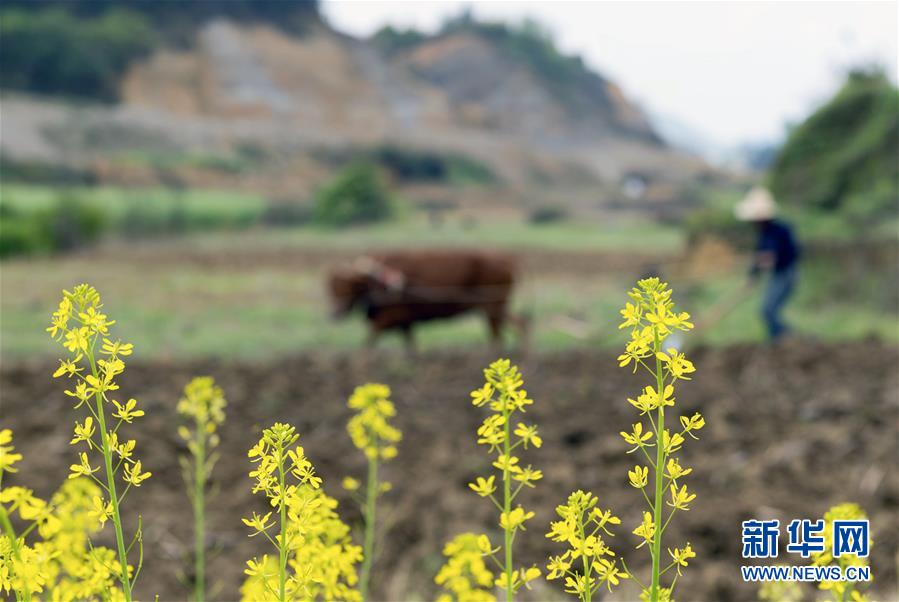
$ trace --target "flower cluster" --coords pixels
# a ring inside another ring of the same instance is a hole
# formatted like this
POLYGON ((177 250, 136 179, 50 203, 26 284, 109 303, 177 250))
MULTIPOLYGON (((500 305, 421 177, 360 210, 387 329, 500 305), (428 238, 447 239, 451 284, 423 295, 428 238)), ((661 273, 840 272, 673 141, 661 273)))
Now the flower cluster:
MULTIPOLYGON (((860 557, 855 554, 843 554, 835 559, 832 554, 833 546, 833 521, 838 520, 860 520, 868 518, 863 509, 857 503, 844 503, 831 507, 824 515, 824 551, 813 553, 812 560, 816 566, 829 566, 836 562, 844 574, 847 568, 864 566, 868 565, 868 558, 860 557)), ((858 583, 850 581, 825 581, 818 584, 821 590, 829 591, 834 601, 866 602, 869 597, 855 589, 858 583)))
POLYGON ((648 506, 641 522, 632 532, 641 540, 637 548, 647 545, 652 559, 652 580, 648 587, 637 580, 643 590, 642 598, 655 602, 670 598, 680 572, 695 555, 689 543, 681 548, 668 548, 669 563, 662 568, 661 543, 665 529, 676 511, 687 511, 696 496, 683 483, 683 479, 692 472, 691 468, 682 465, 675 454, 681 450, 688 436, 697 439, 696 434, 706 424, 700 413, 679 417, 680 430, 666 428, 666 410, 675 406, 675 386, 679 380, 689 380, 696 367, 677 348, 664 346, 666 338, 675 330, 692 330, 689 313, 676 311, 669 286, 657 278, 646 278, 628 293, 631 299, 621 311, 623 321, 619 328, 631 328, 631 334, 624 353, 618 357, 620 367, 633 366, 634 372, 643 367, 651 378, 651 384, 645 386, 637 397, 628 401, 639 413, 640 419, 632 425, 631 431, 619 433, 630 448, 628 454, 640 450, 647 464, 637 464, 628 473, 629 484, 640 491, 648 506), (669 587, 663 588, 660 583, 661 576, 673 569, 676 573, 669 587), (663 500, 668 509, 666 518, 663 500))
MULTIPOLYGON (((100 488, 87 478, 68 479, 48 502, 33 495, 31 490, 19 486, 0 488, 0 523, 4 529, 0 537, 0 589, 7 595, 12 591, 18 600, 29 600, 38 595, 51 600, 69 601, 101 598, 115 601, 124 599, 122 591, 115 586, 119 580, 115 552, 107 548, 90 545, 89 537, 99 532, 107 518, 105 510, 94 506, 100 494, 100 488), (14 530, 12 520, 16 515, 26 526, 19 535, 14 530), (34 541, 28 544, 29 535, 34 541)), ((13 452, 11 430, 0 430, 0 480, 4 473, 18 470, 13 466, 22 456, 13 452)))
POLYGON ((483 422, 477 432, 479 444, 487 446, 490 453, 496 456, 492 466, 499 472, 500 482, 497 486, 496 474, 478 478, 468 486, 481 497, 489 498, 500 512, 499 525, 504 534, 503 545, 494 548, 489 544, 483 552, 493 558, 502 569, 502 574, 496 578, 496 585, 506 590, 508 600, 519 589, 540 576, 540 570, 535 567, 515 569, 513 565, 512 544, 517 532, 525 529, 525 522, 533 517, 534 513, 526 510, 520 505, 513 507, 514 502, 524 487, 534 488, 534 483, 542 478, 542 472, 529 465, 522 465, 518 456, 513 454, 518 448, 541 447, 542 441, 535 426, 516 421, 513 428, 513 419, 516 413, 525 413, 525 408, 533 402, 522 387, 524 383, 520 371, 507 359, 501 359, 492 363, 484 372, 486 382, 483 387, 471 393, 472 403, 478 407, 487 406, 492 412, 483 422), (502 487, 501 501, 493 494, 502 487))
POLYGON ((348 527, 340 520, 335 511, 337 503, 321 491, 321 481, 298 442, 299 438, 293 426, 277 423, 264 431, 261 439, 247 454, 256 467, 249 475, 255 480, 254 493, 263 492, 278 515, 274 520, 271 512, 242 519, 252 530, 251 537, 261 534, 278 550, 278 558, 271 558, 267 555, 248 561, 245 573, 248 577, 241 590, 245 600, 293 600, 336 599, 353 601, 361 598, 353 587, 356 583, 355 565, 362 559, 360 547, 352 545, 348 527))
POLYGON ((363 451, 368 459, 390 460, 397 455, 396 445, 401 439, 401 432, 389 423, 396 413, 394 405, 389 399, 391 390, 384 384, 366 384, 355 389, 348 401, 348 406, 357 412, 348 422, 347 429, 355 446, 363 451))
POLYGON ((565 591, 576 596, 583 601, 591 601, 593 594, 605 584, 609 590, 627 577, 626 573, 618 569, 615 554, 606 544, 602 534, 612 537, 609 526, 621 524, 621 520, 612 514, 611 510, 604 510, 598 507, 598 499, 591 493, 579 490, 570 494, 566 504, 557 507, 556 511, 561 520, 552 523, 546 537, 553 541, 566 544, 568 548, 562 555, 550 557, 547 567, 549 580, 564 578, 565 591))
MULTIPOLYGON (((359 500, 362 507, 365 522, 364 537, 364 555, 360 579, 360 589, 363 599, 367 599, 372 565, 375 554, 375 530, 377 510, 377 500, 380 494, 390 490, 390 483, 379 479, 379 463, 396 457, 397 453, 396 445, 401 439, 402 433, 389 423, 396 413, 394 405, 389 399, 391 393, 388 386, 380 384, 366 384, 355 389, 348 401, 348 406, 357 412, 348 420, 347 429, 355 446, 363 451, 368 461, 365 497, 359 500)), ((358 490, 360 483, 351 477, 345 477, 343 486, 350 491, 358 490)))
POLYGON ((216 385, 212 377, 196 377, 187 384, 184 390, 184 395, 179 401, 176 408, 177 412, 193 422, 192 426, 183 426, 178 429, 179 434, 186 443, 192 454, 196 455, 201 445, 208 451, 217 446, 219 442, 216 430, 225 420, 224 408, 227 404, 221 388, 216 385))
POLYGON ((491 551, 491 545, 487 536, 473 533, 464 533, 457 536, 445 545, 443 552, 447 559, 435 578, 435 583, 444 589, 437 599, 438 602, 495 602, 495 597, 492 592, 494 581, 493 573, 488 569, 483 556, 491 551))
POLYGON ((64 393, 76 400, 75 409, 84 408, 85 416, 82 422, 76 422, 71 445, 84 445, 85 450, 79 453, 77 462, 71 465, 70 479, 84 476, 94 480, 102 490, 92 504, 103 510, 114 526, 118 554, 119 576, 126 600, 131 600, 132 583, 140 569, 140 565, 132 576, 128 562, 128 552, 136 542, 139 553, 142 540, 139 525, 130 543, 126 542, 119 508, 131 488, 140 486, 152 473, 143 469, 142 463, 135 455, 136 440, 122 438, 119 431, 122 424, 130 424, 145 414, 133 398, 121 403, 113 397, 119 386, 115 379, 125 371, 124 358, 132 354, 133 346, 111 337, 109 328, 116 323, 104 314, 100 296, 96 289, 86 284, 80 284, 71 291, 63 291, 63 296, 47 330, 54 339, 60 342, 68 353, 52 376, 74 380, 74 386, 64 393), (93 466, 90 453, 97 454, 103 466, 93 466), (121 475, 122 483, 116 481, 121 475))
POLYGON ((193 505, 195 541, 194 546, 195 573, 194 578, 195 598, 198 602, 205 598, 205 507, 206 485, 218 457, 214 451, 220 442, 216 430, 225 420, 224 410, 226 403, 221 388, 216 385, 212 377, 196 377, 186 385, 183 396, 177 405, 176 411, 189 420, 188 425, 181 425, 178 430, 180 436, 186 443, 191 456, 180 458, 189 496, 193 505))

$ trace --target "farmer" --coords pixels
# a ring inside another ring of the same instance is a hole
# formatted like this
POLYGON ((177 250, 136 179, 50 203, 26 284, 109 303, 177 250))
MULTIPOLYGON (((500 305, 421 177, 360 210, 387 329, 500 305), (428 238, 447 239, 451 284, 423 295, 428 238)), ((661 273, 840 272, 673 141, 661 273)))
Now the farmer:
POLYGON ((740 220, 755 223, 758 237, 754 256, 750 272, 750 285, 758 282, 763 271, 770 271, 771 275, 765 292, 762 307, 762 313, 770 340, 776 340, 789 331, 781 316, 782 309, 792 293, 797 276, 797 264, 800 254, 800 250, 790 226, 784 222, 776 219, 777 206, 770 192, 766 188, 754 187, 735 208, 736 217, 740 220))

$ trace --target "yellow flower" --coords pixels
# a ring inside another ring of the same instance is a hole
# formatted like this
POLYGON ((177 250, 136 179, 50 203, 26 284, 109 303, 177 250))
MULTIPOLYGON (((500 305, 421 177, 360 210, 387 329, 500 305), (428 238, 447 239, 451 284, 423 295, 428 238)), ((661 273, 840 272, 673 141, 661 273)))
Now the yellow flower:
POLYGON ((704 419, 698 411, 692 417, 688 418, 685 416, 680 416, 680 422, 685 432, 689 434, 694 439, 699 439, 694 435, 692 433, 692 431, 699 430, 704 427, 705 423, 704 419))
POLYGON ((508 513, 502 512, 500 518, 500 524, 501 528, 515 530, 520 528, 523 529, 524 522, 534 516, 534 512, 527 512, 519 506, 508 513))
POLYGON ((512 476, 513 479, 520 482, 529 487, 534 487, 533 482, 542 479, 543 476, 542 471, 534 469, 529 465, 512 476))
POLYGON ((684 548, 680 549, 676 548, 672 551, 669 547, 668 551, 672 558, 674 564, 677 568, 677 571, 680 576, 682 567, 688 566, 688 560, 697 556, 696 555, 689 542, 684 548))
POLYGON ((123 421, 130 424, 134 418, 144 416, 145 412, 142 410, 135 409, 137 404, 136 400, 132 398, 127 401, 124 406, 115 400, 111 400, 117 409, 116 413, 113 413, 113 417, 118 418, 123 421))
POLYGON ((657 357, 665 364, 670 374, 675 378, 685 380, 691 380, 685 375, 695 372, 695 368, 692 362, 686 359, 684 354, 678 351, 674 348, 668 348, 667 353, 663 352, 657 353, 657 357))
POLYGON ((86 327, 81 327, 79 328, 75 328, 67 332, 65 336, 64 347, 72 352, 80 352, 87 351, 89 343, 88 339, 90 335, 90 330, 86 327))
POLYGON ((648 467, 636 465, 632 471, 628 471, 629 480, 631 485, 636 488, 642 488, 646 486, 648 481, 648 467))
POLYGON ((443 588, 444 593, 437 600, 477 602, 494 602, 495 598, 492 593, 493 576, 484 559, 484 554, 491 554, 492 550, 486 536, 472 533, 463 533, 452 539, 444 548, 443 552, 447 559, 435 578, 435 583, 443 588))
POLYGON ((347 429, 355 446, 363 451, 368 458, 373 459, 379 458, 387 460, 396 456, 395 444, 401 440, 402 436, 400 431, 390 424, 390 419, 394 417, 396 412, 393 403, 388 399, 391 393, 388 386, 380 384, 368 384, 356 388, 348 400, 348 406, 358 412, 348 422, 347 429))
POLYGON ((652 515, 648 512, 644 512, 643 520, 639 526, 634 529, 633 533, 638 536, 643 538, 644 540, 637 548, 641 547, 647 543, 652 542, 655 532, 655 526, 652 515))
POLYGON ((265 566, 268 562, 268 555, 264 555, 261 561, 256 558, 247 561, 247 567, 244 572, 246 575, 253 576, 264 574, 265 570, 265 566))
POLYGON ((565 555, 550 557, 546 567, 549 572, 547 575, 547 580, 553 580, 565 575, 568 570, 571 566, 571 562, 566 559, 568 554, 567 551, 565 555))
POLYGON ((101 349, 102 353, 113 356, 127 356, 132 354, 133 350, 133 344, 127 343, 122 343, 119 339, 114 342, 104 337, 101 349))
POLYGON ((606 559, 598 559, 592 563, 591 567, 600 583, 600 585, 605 584, 611 592, 612 586, 618 586, 621 579, 627 579, 628 575, 617 568, 614 562, 606 559))
POLYGON ((697 496, 688 492, 685 484, 678 490, 674 484, 670 485, 671 501, 667 504, 677 509, 684 510, 689 510, 688 504, 697 496))
POLYGON ((243 518, 241 519, 243 523, 256 531, 251 536, 251 537, 265 531, 275 523, 269 521, 272 513, 270 512, 261 517, 255 512, 253 512, 251 519, 243 518))
POLYGON ((53 373, 52 377, 57 378, 63 375, 70 377, 77 374, 83 370, 78 364, 84 356, 80 352, 74 359, 68 360, 60 360, 60 367, 53 373))
POLYGON ((93 418, 90 416, 86 417, 83 425, 76 422, 74 430, 74 435, 70 442, 71 446, 82 441, 87 442, 90 448, 93 445, 91 439, 96 430, 93 424, 93 418))
POLYGON ((0 429, 0 474, 7 472, 13 473, 19 470, 12 465, 22 460, 23 455, 14 452, 14 446, 12 445, 13 437, 11 429, 0 429))
POLYGON ((99 496, 94 496, 92 500, 92 509, 89 511, 88 515, 99 522, 101 529, 105 524, 112 516, 113 510, 111 502, 105 503, 103 499, 99 496))
POLYGON ((573 542, 578 536, 577 522, 572 519, 566 519, 566 520, 550 522, 550 530, 546 535, 547 538, 557 542, 573 542))
POLYGON ((348 476, 345 476, 342 482, 342 486, 345 490, 350 491, 354 491, 358 490, 360 486, 360 482, 356 479, 348 476))
POLYGON ((107 316, 97 311, 96 307, 92 306, 87 308, 85 312, 80 312, 78 316, 85 328, 100 334, 108 334, 108 326, 113 326, 116 322, 107 320, 107 316))
POLYGON ((532 444, 535 448, 540 448, 542 444, 542 439, 537 434, 537 426, 528 426, 522 423, 518 423, 513 433, 520 438, 527 450, 528 444, 532 444))
POLYGON ((676 433, 672 435, 666 428, 663 433, 663 449, 666 455, 666 456, 679 450, 684 442, 684 438, 680 434, 676 433))
POLYGON ((517 473, 521 471, 521 467, 518 466, 519 458, 510 455, 500 454, 493 463, 493 466, 502 471, 508 470, 512 473, 517 473))
POLYGON ((469 488, 470 488, 481 497, 485 497, 491 494, 496 490, 495 481, 495 476, 491 475, 486 479, 479 477, 476 478, 476 483, 469 483, 469 488))
POLYGON ((481 388, 471 392, 472 404, 478 407, 480 407, 491 401, 494 391, 493 387, 489 383, 485 383, 481 388))
POLYGON ((632 433, 620 432, 620 434, 628 444, 636 446, 627 452, 629 453, 633 452, 652 438, 652 433, 648 432, 644 433, 642 423, 637 423, 633 424, 632 433))
POLYGON ((99 470, 99 468, 91 468, 87 455, 84 451, 79 454, 80 463, 70 465, 70 473, 68 477, 70 479, 76 478, 80 476, 88 476, 99 470))
POLYGON ((624 320, 619 326, 619 330, 625 328, 638 325, 641 321, 643 313, 642 306, 636 305, 630 303, 626 303, 625 308, 620 311, 620 312, 624 320))
POLYGON ((667 470, 667 476, 673 480, 675 480, 692 472, 692 468, 682 468, 677 458, 670 458, 668 461, 666 466, 667 470))
POLYGON ((139 460, 131 464, 126 463, 124 469, 124 480, 129 483, 137 487, 145 480, 153 474, 149 472, 142 472, 141 460, 139 460))

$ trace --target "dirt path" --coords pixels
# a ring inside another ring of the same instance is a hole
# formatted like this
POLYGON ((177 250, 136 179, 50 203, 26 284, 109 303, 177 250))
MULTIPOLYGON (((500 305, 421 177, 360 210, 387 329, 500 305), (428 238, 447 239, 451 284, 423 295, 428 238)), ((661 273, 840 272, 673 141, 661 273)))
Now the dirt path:
MULTIPOLYGON (((251 495, 245 452, 265 425, 280 419, 298 426, 306 448, 347 520, 357 521, 360 513, 338 488, 344 474, 361 475, 363 461, 345 434, 345 400, 354 385, 372 379, 391 384, 405 436, 398 459, 385 470, 395 489, 385 499, 390 515, 381 555, 375 560, 376 590, 381 600, 431 599, 442 543, 462 530, 494 528, 490 505, 469 492, 465 483, 488 468, 487 457, 476 448, 474 431, 483 415, 468 403, 468 392, 481 383, 481 369, 490 358, 479 354, 427 353, 412 366, 401 355, 366 360, 360 355, 298 355, 267 364, 198 362, 186 363, 133 363, 122 378, 123 394, 137 396, 148 412, 136 435, 144 462, 155 476, 128 500, 144 516, 146 561, 139 588, 141 599, 184 600, 189 592, 177 577, 190 549, 190 516, 178 469, 175 405, 181 387, 195 374, 213 374, 223 386, 230 404, 223 433, 223 458, 215 472, 219 489, 209 515, 212 582, 218 585, 217 599, 235 599, 244 561, 259 551, 260 540, 247 538, 239 517, 261 506, 251 495)), ((690 482, 699 496, 694 509, 676 517, 670 543, 690 541, 699 555, 680 582, 679 600, 751 600, 756 591, 739 580, 740 521, 749 518, 809 518, 821 515, 831 504, 851 500, 864 505, 873 521, 873 574, 880 599, 895 597, 899 512, 896 425, 899 420, 899 350, 873 343, 840 346, 792 346, 779 350, 749 347, 696 351, 697 378, 681 388, 680 411, 703 410, 708 423, 701 440, 688 446, 682 462, 695 468, 690 482)), ((531 418, 540 426, 546 445, 528 456, 547 476, 522 502, 537 511, 532 528, 521 537, 521 560, 539 562, 555 548, 543 536, 554 507, 575 487, 593 490, 625 520, 614 543, 636 569, 645 572, 647 558, 630 532, 641 510, 637 494, 627 483, 626 471, 635 463, 617 433, 629 426, 634 415, 625 399, 640 388, 640 380, 614 364, 614 353, 570 352, 532 357, 522 367, 535 403, 531 418)), ((74 450, 67 445, 73 417, 61 382, 50 380, 51 364, 6 365, 0 371, 3 423, 15 429, 18 450, 25 455, 21 472, 11 479, 47 496, 64 478, 74 450)), ((534 591, 532 599, 560 599, 555 587, 534 591)), ((625 588, 619 597, 632 600, 637 592, 625 588)))

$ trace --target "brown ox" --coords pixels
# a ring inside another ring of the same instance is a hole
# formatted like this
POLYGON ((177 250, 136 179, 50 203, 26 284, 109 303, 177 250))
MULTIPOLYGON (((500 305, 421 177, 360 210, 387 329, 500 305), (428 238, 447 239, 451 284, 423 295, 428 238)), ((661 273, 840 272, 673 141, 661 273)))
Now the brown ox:
POLYGON ((369 345, 373 345, 382 332, 392 330, 402 333, 410 350, 414 347, 413 328, 417 322, 448 318, 473 311, 483 312, 489 324, 492 344, 499 345, 506 322, 512 321, 524 335, 526 323, 522 318, 511 315, 508 310, 509 300, 516 278, 516 265, 512 257, 483 251, 453 250, 414 250, 370 254, 359 257, 349 265, 334 270, 329 276, 329 287, 335 316, 341 317, 360 309, 369 321, 369 345))

